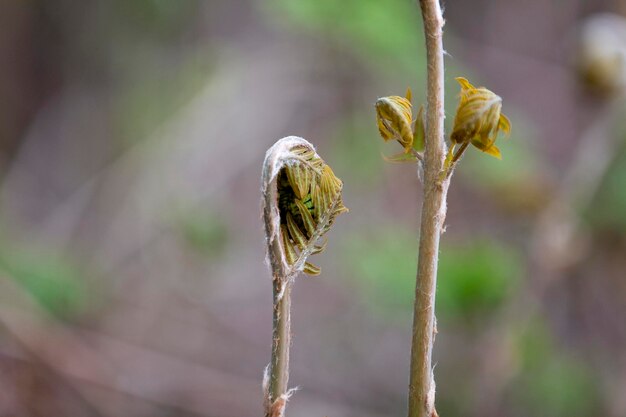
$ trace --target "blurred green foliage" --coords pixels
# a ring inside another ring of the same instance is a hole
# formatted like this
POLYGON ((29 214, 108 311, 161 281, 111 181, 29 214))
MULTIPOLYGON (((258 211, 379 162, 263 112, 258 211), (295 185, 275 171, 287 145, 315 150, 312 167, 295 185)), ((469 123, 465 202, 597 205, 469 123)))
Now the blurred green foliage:
POLYGON ((515 399, 528 408, 529 414, 556 417, 580 417, 594 415, 594 411, 600 410, 600 395, 597 383, 594 379, 590 369, 584 365, 584 362, 556 347, 550 332, 541 320, 534 320, 525 333, 521 334, 518 343, 521 373, 514 382, 511 390, 515 399))
POLYGON ((126 25, 133 27, 136 31, 146 31, 152 35, 156 35, 160 37, 169 37, 181 31, 186 29, 186 25, 195 15, 198 11, 199 0, 172 1, 170 0, 134 0, 132 1, 118 0, 114 2, 116 11, 116 16, 125 20, 126 25))
POLYGON ((129 75, 133 82, 128 82, 128 87, 120 92, 113 107, 115 120, 114 125, 118 127, 122 145, 128 145, 144 139, 148 136, 155 133, 156 127, 160 126, 167 120, 179 109, 197 95, 200 88, 205 85, 207 80, 211 75, 212 66, 209 53, 197 53, 191 55, 172 68, 156 69, 146 73, 144 68, 139 74, 129 75))
POLYGON ((184 241, 194 250, 204 255, 211 256, 218 256, 224 252, 228 242, 228 228, 225 219, 221 216, 212 211, 203 211, 187 213, 181 217, 178 223, 180 233, 184 241))
POLYGON ((405 72, 424 77, 425 73, 424 59, 425 55, 422 37, 421 20, 418 9, 414 3, 403 0, 389 0, 385 1, 371 0, 272 0, 268 3, 267 11, 269 16, 279 22, 286 22, 292 26, 321 34, 341 44, 348 46, 363 59, 393 76, 397 76, 399 72, 405 72))
POLYGON ((0 270, 10 276, 28 292, 41 305, 52 314, 62 318, 69 318, 83 312, 86 290, 83 279, 77 266, 69 259, 45 251, 23 250, 11 250, 3 249, 0 255, 0 270))
POLYGON ((608 171, 593 203, 584 215, 594 226, 611 230, 616 229, 626 234, 626 152, 622 152, 608 171))
POLYGON ((447 244, 443 246, 440 255, 439 273, 437 293, 437 308, 439 315, 443 320, 450 319, 458 319, 467 320, 477 315, 493 312, 512 292, 518 284, 523 272, 522 260, 515 249, 508 247, 501 242, 485 239, 475 239, 456 244, 447 244))
POLYGON ((367 304, 376 314, 396 316, 399 311, 407 312, 411 310, 414 297, 417 245, 417 240, 407 232, 393 228, 360 233, 350 237, 343 243, 342 248, 345 253, 342 258, 346 260, 345 265, 351 269, 349 276, 354 277, 354 284, 368 302, 367 304))
POLYGON ((330 142, 330 148, 327 154, 331 155, 335 166, 339 167, 343 173, 344 183, 350 183, 350 188, 344 188, 344 192, 354 192, 354 188, 368 188, 374 186, 381 181, 384 161, 381 156, 381 147, 382 141, 371 137, 375 129, 375 120, 373 116, 368 118, 355 117, 339 126, 334 136, 330 142), (349 177, 355 179, 350 181, 349 177))
MULTIPOLYGON (((512 122, 512 130, 509 137, 501 134, 497 144, 502 152, 502 161, 494 161, 489 158, 485 158, 482 152, 474 150, 465 154, 462 163, 457 171, 458 174, 471 179, 471 184, 484 188, 501 187, 516 181, 520 178, 527 178, 534 175, 538 171, 541 161, 537 159, 539 153, 530 148, 532 143, 528 139, 535 137, 532 131, 528 128, 529 124, 525 123, 522 118, 516 117, 512 122)), ((506 100, 503 107, 506 108, 506 100)))
MULTIPOLYGON (((195 96, 211 74, 212 67, 209 43, 194 35, 194 29, 204 22, 199 18, 206 4, 198 0, 175 2, 167 0, 136 0, 132 1, 114 0, 96 6, 98 19, 91 19, 89 30, 68 45, 80 44, 79 53, 76 59, 81 66, 73 65, 73 71, 88 72, 90 78, 110 80, 105 89, 107 109, 113 114, 110 124, 114 130, 111 136, 120 141, 119 146, 123 148, 144 139, 150 135, 190 99, 195 96), (88 67, 83 61, 91 62, 88 67)), ((51 14, 58 14, 58 6, 46 6, 51 14)))
MULTIPOLYGON (((522 261, 514 249, 509 248, 501 243, 485 239, 468 241, 461 244, 448 244, 443 246, 440 256, 437 302, 438 313, 444 320, 449 319, 469 320, 477 315, 492 312, 510 295, 519 282, 523 270, 522 261)), ((348 239, 344 245, 346 253, 344 258, 352 269, 349 274, 355 277, 355 282, 367 299, 373 310, 379 313, 393 315, 401 311, 410 311, 413 305, 418 242, 406 231, 392 229, 359 234, 348 239)))

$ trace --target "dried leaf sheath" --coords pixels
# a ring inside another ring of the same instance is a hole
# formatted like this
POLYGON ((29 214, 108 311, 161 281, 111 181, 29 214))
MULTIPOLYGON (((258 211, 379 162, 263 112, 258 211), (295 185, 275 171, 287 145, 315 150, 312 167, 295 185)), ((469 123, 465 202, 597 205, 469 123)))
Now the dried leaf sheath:
POLYGON ((263 167, 262 184, 262 204, 267 246, 267 257, 273 275, 273 321, 272 358, 265 375, 263 384, 265 393, 264 404, 266 417, 282 417, 288 400, 293 391, 288 389, 290 330, 290 288, 294 278, 300 271, 310 275, 320 275, 321 269, 306 261, 309 256, 324 251, 326 243, 316 244, 332 225, 336 216, 346 211, 341 198, 342 183, 318 155, 312 145, 304 139, 292 136, 280 140, 268 150, 263 167))

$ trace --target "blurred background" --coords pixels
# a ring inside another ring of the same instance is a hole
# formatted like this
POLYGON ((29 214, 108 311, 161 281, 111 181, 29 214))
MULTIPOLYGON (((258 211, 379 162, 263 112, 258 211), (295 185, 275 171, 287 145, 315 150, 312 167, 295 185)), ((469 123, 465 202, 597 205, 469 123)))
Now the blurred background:
MULTIPOLYGON (((291 385, 301 387, 286 410, 291 416, 367 417, 405 415, 421 185, 412 166, 388 164, 380 157, 400 151, 396 143, 383 144, 377 133, 373 104, 379 96, 402 95, 410 85, 415 103, 425 102, 425 59, 420 15, 414 0, 185 0, 84 1, 8 0, 0 3, 0 416, 191 416, 242 417, 262 414, 261 374, 271 355, 271 287, 260 220, 260 173, 265 151, 277 139, 294 133, 310 140, 344 183, 344 200, 351 212, 339 218, 329 236, 328 249, 312 261, 324 270, 319 278, 299 277, 294 292, 291 385)), ((452 122, 459 88, 453 77, 463 76, 500 94, 513 127, 510 139, 499 139, 502 162, 470 149, 452 180, 446 232, 442 240, 437 300, 438 330, 435 351, 438 411, 441 416, 626 416, 626 110, 623 99, 626 82, 626 2, 622 0, 448 1, 444 2, 448 123, 452 122)))

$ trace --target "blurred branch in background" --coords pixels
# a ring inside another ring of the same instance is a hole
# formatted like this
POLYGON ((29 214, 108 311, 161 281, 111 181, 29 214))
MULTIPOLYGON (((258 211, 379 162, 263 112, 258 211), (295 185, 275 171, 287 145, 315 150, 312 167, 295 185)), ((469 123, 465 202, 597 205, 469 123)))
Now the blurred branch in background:
MULTIPOLYGON (((509 383, 521 372, 522 363, 517 363, 512 356, 516 333, 533 334, 537 325, 537 318, 547 314, 546 307, 541 306, 549 296, 549 291, 562 285, 569 285, 558 281, 569 279, 579 265, 591 257, 593 238, 584 218, 586 212, 593 210, 594 200, 609 170, 624 149, 624 142, 619 132, 620 122, 626 108, 622 91, 616 91, 614 95, 601 101, 598 109, 594 109, 597 118, 581 133, 569 164, 545 208, 538 214, 529 244, 530 279, 491 330, 487 333, 483 342, 487 352, 483 359, 484 378, 479 382, 488 397, 502 399, 509 383), (520 327, 513 330, 509 328, 511 322, 517 322, 520 327)), ((497 402, 491 402, 482 412, 491 415, 503 406, 497 402)), ((612 415, 622 415, 625 411, 619 400, 612 407, 612 415)), ((602 386, 612 397, 613 383, 602 386)))
MULTIPOLYGON (((499 320, 497 325, 485 336, 484 343, 488 352, 484 357, 483 367, 489 377, 480 383, 491 398, 501 398, 510 380, 520 371, 519 364, 511 357, 515 334, 509 327, 512 322, 520 323, 515 332, 529 333, 536 324, 537 316, 543 314, 540 300, 545 299, 547 290, 557 285, 557 281, 568 278, 568 270, 589 256, 589 245, 591 239, 582 227, 582 215, 588 208, 612 161, 622 145, 614 133, 614 127, 624 111, 624 104, 621 99, 606 103, 604 108, 598 112, 598 120, 582 134, 569 167, 563 175, 550 201, 537 218, 529 248, 531 271, 528 282, 517 295, 499 320)), ((494 400, 484 412, 489 414, 498 410, 498 402, 494 400)))

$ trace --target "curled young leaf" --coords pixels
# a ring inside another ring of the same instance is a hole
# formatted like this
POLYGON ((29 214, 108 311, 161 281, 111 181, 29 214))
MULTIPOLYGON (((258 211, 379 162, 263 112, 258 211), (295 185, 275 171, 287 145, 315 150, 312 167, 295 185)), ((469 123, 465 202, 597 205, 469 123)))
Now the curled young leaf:
POLYGON ((407 89, 406 97, 394 96, 379 98, 375 104, 378 129, 380 134, 384 141, 395 140, 403 146, 405 157, 400 154, 389 157, 382 157, 389 162, 414 162, 423 160, 423 155, 425 135, 423 110, 423 106, 420 106, 417 117, 414 122, 412 119, 412 106, 411 102, 412 94, 410 89, 407 89))
POLYGON ((501 154, 495 143, 498 133, 501 129, 504 133, 510 133, 510 120, 501 112, 502 104, 502 99, 491 91, 483 87, 476 88, 466 79, 462 77, 455 78, 461 86, 461 91, 459 97, 459 105, 455 116, 453 130, 450 137, 452 144, 448 160, 456 162, 469 143, 488 154, 501 159, 501 154), (455 145, 462 145, 459 151, 452 158, 452 153, 455 145))
POLYGON ((327 232, 337 216, 347 211, 342 201, 341 193, 343 185, 330 168, 317 154, 312 145, 303 139, 295 137, 288 137, 280 140, 268 151, 264 165, 263 181, 264 215, 270 260, 273 270, 286 279, 301 271, 311 275, 319 274, 320 268, 307 262, 308 257, 324 250, 326 244, 318 245, 318 240, 327 232), (275 244, 279 237, 280 245, 275 244))
POLYGON ((395 154, 388 157, 384 155, 382 155, 383 159, 387 162, 394 163, 403 163, 410 162, 410 163, 414 162, 419 161, 418 157, 412 154, 409 154, 402 152, 401 153, 395 154))
POLYGON ((287 227, 288 235, 295 243, 299 248, 301 250, 305 248, 308 242, 307 238, 300 228, 299 228, 290 212, 288 212, 286 216, 287 218, 287 227))
POLYGON ((421 105, 414 123, 413 130, 413 148, 418 152, 423 152, 425 144, 425 136, 424 109, 421 105))
POLYGON ((304 226, 306 231, 309 238, 313 236, 317 225, 316 222, 310 212, 309 207, 305 206, 303 202, 299 199, 295 199, 295 203, 297 207, 304 226))
POLYGON ((324 239, 323 243, 320 245, 315 245, 313 250, 311 254, 316 254, 320 253, 324 251, 327 245, 327 239, 324 239))
POLYGON ((321 273, 321 269, 315 265, 308 262, 306 262, 303 270, 307 275, 316 276, 320 274, 321 273))
POLYGON ((290 235, 287 229, 284 225, 281 225, 281 235, 283 246, 285 250, 285 258, 289 264, 293 264, 297 259, 297 253, 293 243, 291 239, 290 240, 290 235))
POLYGON ((403 147, 406 153, 410 152, 413 146, 412 113, 412 106, 410 101, 411 93, 410 88, 407 92, 407 98, 398 96, 394 96, 379 98, 375 104, 379 132, 384 141, 397 140, 403 147))

